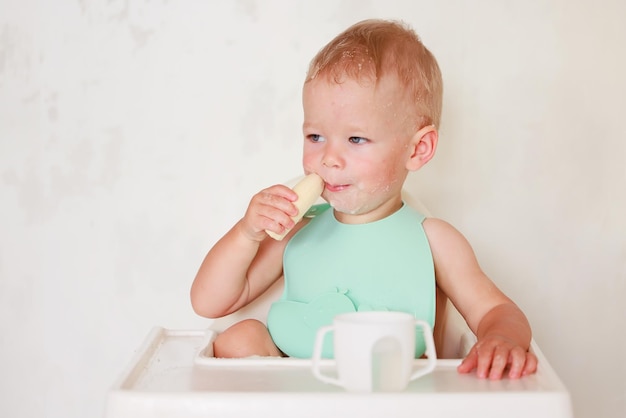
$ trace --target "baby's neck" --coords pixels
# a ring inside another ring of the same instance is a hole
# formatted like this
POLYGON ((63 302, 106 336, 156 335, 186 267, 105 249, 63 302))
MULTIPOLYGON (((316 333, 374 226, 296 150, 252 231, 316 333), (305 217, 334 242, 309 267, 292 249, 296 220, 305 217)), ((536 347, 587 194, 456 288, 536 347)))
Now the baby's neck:
POLYGON ((388 200, 377 206, 362 213, 352 214, 334 210, 334 215, 338 222, 346 224, 362 224, 374 222, 386 218, 399 210, 404 205, 400 194, 398 196, 388 200))

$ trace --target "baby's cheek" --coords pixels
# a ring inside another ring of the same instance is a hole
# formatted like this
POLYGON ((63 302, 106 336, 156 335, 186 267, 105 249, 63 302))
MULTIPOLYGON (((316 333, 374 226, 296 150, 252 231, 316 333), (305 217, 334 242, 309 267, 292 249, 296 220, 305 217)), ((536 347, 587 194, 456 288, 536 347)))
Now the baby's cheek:
POLYGON ((361 185, 361 191, 371 196, 376 196, 385 195, 389 193, 399 182, 398 178, 395 174, 390 172, 386 172, 379 176, 375 179, 368 185, 361 185))
POLYGON ((302 159, 303 167, 305 172, 318 172, 318 164, 315 163, 320 159, 317 158, 316 153, 311 150, 305 145, 303 151, 303 155, 302 159))

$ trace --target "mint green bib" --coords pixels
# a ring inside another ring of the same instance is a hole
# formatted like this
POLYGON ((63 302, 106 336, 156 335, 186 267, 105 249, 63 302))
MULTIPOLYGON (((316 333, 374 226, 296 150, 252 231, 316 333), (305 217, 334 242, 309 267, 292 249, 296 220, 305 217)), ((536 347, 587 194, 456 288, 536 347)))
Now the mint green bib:
MULTIPOLYGON (((271 305, 267 322, 270 333, 276 345, 286 354, 293 357, 311 358, 316 332, 322 326, 331 324, 334 316, 340 313, 359 311, 400 311, 410 313, 433 326, 435 317, 436 289, 433 260, 429 244, 421 222, 426 218, 404 203, 401 209, 388 217, 371 223, 354 225, 340 223, 335 219, 333 209, 319 213, 290 240, 285 250, 283 262, 285 282, 282 298, 271 305)), ((416 332, 417 340, 415 356, 420 357, 426 350, 421 330, 416 332)), ((329 335, 324 343, 323 357, 333 358, 332 339, 329 335)))

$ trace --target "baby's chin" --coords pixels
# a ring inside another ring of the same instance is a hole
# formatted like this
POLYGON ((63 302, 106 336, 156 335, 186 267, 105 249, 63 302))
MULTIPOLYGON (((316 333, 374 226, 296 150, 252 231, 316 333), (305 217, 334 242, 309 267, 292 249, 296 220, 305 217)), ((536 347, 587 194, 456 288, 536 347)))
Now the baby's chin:
POLYGON ((328 202, 335 212, 352 216, 360 215, 368 213, 371 209, 368 205, 362 204, 355 202, 351 202, 343 201, 339 199, 332 199, 328 202))

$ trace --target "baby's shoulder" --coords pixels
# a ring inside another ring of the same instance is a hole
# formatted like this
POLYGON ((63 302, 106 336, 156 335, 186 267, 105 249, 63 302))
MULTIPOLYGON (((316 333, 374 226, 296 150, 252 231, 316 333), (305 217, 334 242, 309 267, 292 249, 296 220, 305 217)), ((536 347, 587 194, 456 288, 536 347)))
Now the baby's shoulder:
POLYGON ((430 246, 436 268, 446 266, 443 270, 450 270, 449 267, 465 269, 465 271, 472 271, 476 269, 477 263, 472 247, 466 238, 456 228, 446 221, 436 218, 427 218, 423 223, 423 227, 430 246))
POLYGON ((466 241, 463 235, 452 225, 446 221, 439 218, 428 217, 423 220, 423 227, 431 245, 448 245, 453 242, 459 240, 466 241))

